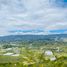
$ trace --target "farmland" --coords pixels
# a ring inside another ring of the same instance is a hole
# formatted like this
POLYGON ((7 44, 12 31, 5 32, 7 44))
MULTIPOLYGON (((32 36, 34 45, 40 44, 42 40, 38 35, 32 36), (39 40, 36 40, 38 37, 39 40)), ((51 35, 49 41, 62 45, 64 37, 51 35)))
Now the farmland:
POLYGON ((67 48, 66 50, 67 46, 67 43, 65 42, 52 42, 38 41, 32 41, 34 42, 25 41, 27 42, 23 41, 22 42, 16 43, 12 42, 14 43, 5 43, 1 45, 3 46, 0 46, 0 67, 67 67, 67 48))

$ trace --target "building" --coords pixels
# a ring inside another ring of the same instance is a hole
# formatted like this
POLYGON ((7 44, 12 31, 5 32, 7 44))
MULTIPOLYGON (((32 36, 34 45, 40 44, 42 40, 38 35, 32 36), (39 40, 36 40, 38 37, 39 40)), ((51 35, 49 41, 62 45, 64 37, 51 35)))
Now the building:
POLYGON ((46 52, 45 50, 45 55, 51 56, 52 54, 53 56, 53 52, 49 50, 47 50, 46 52))

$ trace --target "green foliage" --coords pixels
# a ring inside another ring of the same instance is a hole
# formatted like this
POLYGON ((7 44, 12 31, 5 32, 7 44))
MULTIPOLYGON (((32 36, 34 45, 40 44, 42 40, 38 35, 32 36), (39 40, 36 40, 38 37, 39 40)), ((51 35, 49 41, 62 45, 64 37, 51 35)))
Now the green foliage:
POLYGON ((2 62, 0 62, 0 67, 66 67, 67 65, 67 57, 61 56, 63 57, 56 58, 58 59, 54 61, 50 61, 48 58, 46 61, 46 58, 44 54, 43 54, 41 50, 34 49, 36 50, 30 49, 25 48, 21 50, 23 51, 22 54, 18 57, 14 57, 6 56, 2 56, 1 55, 0 60, 2 60, 2 62))
MULTIPOLYGON (((41 42, 36 42, 38 41, 32 43, 34 44, 31 46, 30 47, 29 42, 24 42, 20 44, 22 45, 18 46, 18 48, 20 51, 20 56, 16 57, 12 56, 4 56, 0 55, 0 67, 67 67, 67 48, 66 50, 67 46, 63 45, 59 45, 64 43, 54 43, 50 42, 52 43, 46 42, 47 43, 41 42), (53 61, 49 60, 51 59, 49 58, 53 56, 47 56, 43 53, 47 50, 51 50, 56 58, 57 59, 53 61), (56 47, 60 47, 60 49, 64 50, 61 52, 56 52, 56 49, 53 49, 56 47), (53 45, 54 44, 56 45, 53 45)), ((2 47, 7 48, 14 47, 10 45, 9 45, 5 45, 2 47)))

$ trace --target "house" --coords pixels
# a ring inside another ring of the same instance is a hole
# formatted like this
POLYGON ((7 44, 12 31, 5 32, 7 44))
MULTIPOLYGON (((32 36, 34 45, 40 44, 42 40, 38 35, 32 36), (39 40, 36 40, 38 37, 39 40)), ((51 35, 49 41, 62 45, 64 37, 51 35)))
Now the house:
POLYGON ((10 55, 13 56, 19 56, 19 54, 12 54, 14 55, 10 55))
POLYGON ((13 55, 13 53, 12 53, 6 53, 2 55, 9 56, 13 55))
POLYGON ((9 51, 13 49, 11 48, 8 48, 4 50, 9 51))
POLYGON ((54 57, 52 57, 51 56, 50 61, 55 61, 56 59, 55 55, 54 57))
POLYGON ((45 55, 51 56, 52 54, 53 56, 53 52, 49 50, 47 50, 46 52, 45 50, 45 55))

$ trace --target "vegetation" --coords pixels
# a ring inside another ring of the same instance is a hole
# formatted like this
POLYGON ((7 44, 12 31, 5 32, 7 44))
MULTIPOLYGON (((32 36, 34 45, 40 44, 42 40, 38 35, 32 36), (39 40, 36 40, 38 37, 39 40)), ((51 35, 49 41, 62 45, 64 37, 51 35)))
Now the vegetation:
POLYGON ((17 45, 12 45, 6 44, 8 45, 2 45, 0 48, 0 67, 67 67, 67 48, 66 50, 67 46, 66 43, 67 45, 67 43, 63 42, 44 42, 40 41, 30 42, 26 41, 28 42, 14 43, 17 45), (11 56, 9 55, 10 56, 6 55, 3 54, 7 53, 10 52, 17 54, 15 53, 19 53, 19 56, 11 56), (53 55, 46 55, 45 52, 46 51, 48 50, 52 51, 53 55), (13 48, 11 50, 5 51, 3 51, 9 48, 13 48), (55 60, 51 60, 52 56, 53 57, 57 58, 55 60), (19 51, 16 51, 17 50, 19 51))

